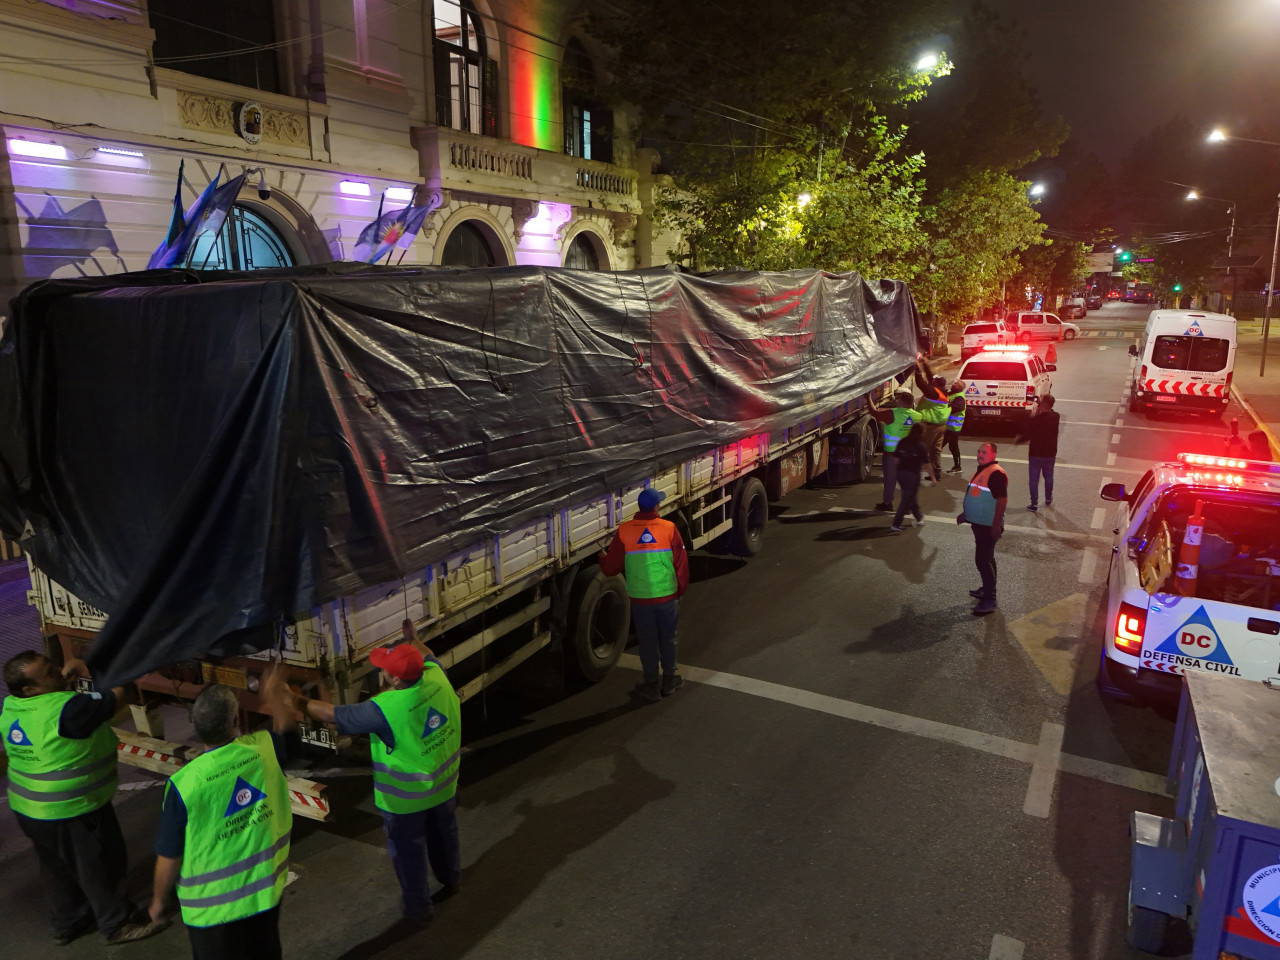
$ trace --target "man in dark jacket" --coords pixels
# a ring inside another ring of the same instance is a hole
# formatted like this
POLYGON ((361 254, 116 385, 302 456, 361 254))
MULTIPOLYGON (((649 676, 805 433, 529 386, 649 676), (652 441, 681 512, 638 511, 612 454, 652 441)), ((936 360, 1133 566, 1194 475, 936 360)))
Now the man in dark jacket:
POLYGON ((1045 500, 1046 507, 1053 504, 1054 469, 1057 451, 1060 416, 1054 409, 1054 397, 1048 393, 1039 398, 1036 412, 1030 419, 1023 433, 1016 439, 1016 443, 1028 442, 1029 484, 1030 503, 1027 509, 1034 512, 1038 510, 1039 487, 1040 476, 1044 476, 1045 500))
POLYGON ((625 575, 631 602, 631 616, 637 632, 643 680, 635 689, 635 695, 645 701, 656 702, 678 690, 684 682, 677 672, 676 641, 678 601, 688 586, 688 563, 685 545, 674 523, 658 517, 657 506, 667 495, 650 487, 640 491, 637 502, 638 510, 634 517, 620 525, 607 550, 600 558, 600 570, 607 576, 625 575), (659 665, 663 675, 659 682, 659 665))

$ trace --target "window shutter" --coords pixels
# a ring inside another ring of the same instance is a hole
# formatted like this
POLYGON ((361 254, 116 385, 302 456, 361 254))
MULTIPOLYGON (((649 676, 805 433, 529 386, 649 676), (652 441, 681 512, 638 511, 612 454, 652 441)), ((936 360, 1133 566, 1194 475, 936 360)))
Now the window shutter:
POLYGON ((613 111, 605 108, 595 107, 592 112, 591 147, 592 158, 607 163, 613 163, 613 111))
POLYGON ((574 130, 575 114, 574 105, 567 92, 562 98, 563 153, 567 156, 576 156, 574 130))
POLYGON ((436 39, 432 47, 436 110, 436 124, 447 128, 452 126, 452 98, 450 61, 451 55, 449 46, 436 39))
POLYGON ((482 133, 488 136, 495 137, 499 136, 498 113, 498 101, 499 79, 498 66, 495 60, 486 58, 483 63, 482 86, 482 133))

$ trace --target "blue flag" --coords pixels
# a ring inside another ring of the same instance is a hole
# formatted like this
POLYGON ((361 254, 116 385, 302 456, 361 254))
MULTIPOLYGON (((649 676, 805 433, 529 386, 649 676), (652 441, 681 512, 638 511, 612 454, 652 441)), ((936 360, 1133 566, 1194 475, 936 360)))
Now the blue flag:
POLYGON ((161 254, 177 241, 185 222, 181 198, 181 192, 185 160, 180 160, 180 166, 171 215, 171 221, 165 239, 153 254, 148 263, 148 269, 153 268, 161 254))
POLYGON ((221 167, 218 173, 193 204, 185 216, 183 226, 176 238, 161 245, 152 256, 148 264, 148 269, 154 269, 172 267, 184 261, 196 234, 192 229, 193 225, 202 222, 205 210, 209 206, 221 175, 221 167))
POLYGON ((375 263, 398 246, 405 250, 410 246, 432 208, 425 206, 408 206, 396 211, 390 211, 381 215, 361 232, 355 247, 355 259, 364 262, 375 263))

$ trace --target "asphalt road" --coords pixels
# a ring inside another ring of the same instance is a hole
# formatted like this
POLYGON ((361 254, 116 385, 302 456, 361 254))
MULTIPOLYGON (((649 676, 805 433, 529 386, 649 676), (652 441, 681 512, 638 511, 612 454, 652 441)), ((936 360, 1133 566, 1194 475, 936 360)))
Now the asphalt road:
MULTIPOLYGON (((331 795, 344 811, 332 825, 295 820, 293 871, 281 922, 287 957, 303 960, 418 956, 451 960, 648 960, 652 958, 899 958, 903 960, 1133 957, 1124 940, 1131 810, 1172 813, 1163 782, 1173 730, 1172 710, 1104 704, 1093 683, 1100 646, 1100 603, 1111 545, 1098 488, 1109 479, 1133 482, 1149 460, 1184 450, 1220 452, 1226 424, 1150 421, 1120 403, 1131 361, 1126 353, 1147 309, 1110 303, 1081 322, 1085 336, 1059 346, 1054 388, 1063 422, 1054 507, 1027 513, 1025 450, 1001 440, 1000 459, 1012 477, 1007 533, 998 547, 1001 610, 977 619, 966 591, 977 585, 971 533, 955 524, 965 477, 923 490, 924 525, 893 534, 889 517, 872 513, 880 484, 798 491, 774 507, 762 554, 750 562, 697 555, 682 612, 680 657, 689 684, 662 704, 637 706, 627 696, 638 675, 631 655, 604 682, 562 697, 501 688, 468 705, 459 816, 464 852, 464 889, 425 931, 397 926, 398 899, 366 776, 331 776, 331 795)), ((36 869, 25 842, 8 816, 0 817, 0 911, 8 960, 48 956, 36 869)), ((144 896, 160 792, 146 774, 116 800, 134 856, 131 883, 144 896)), ((138 959, 186 955, 185 934, 176 928, 150 941, 110 951, 138 959)), ((106 948, 88 937, 56 953, 69 958, 103 956, 106 948)), ((980 437, 963 440, 968 471, 980 437)))

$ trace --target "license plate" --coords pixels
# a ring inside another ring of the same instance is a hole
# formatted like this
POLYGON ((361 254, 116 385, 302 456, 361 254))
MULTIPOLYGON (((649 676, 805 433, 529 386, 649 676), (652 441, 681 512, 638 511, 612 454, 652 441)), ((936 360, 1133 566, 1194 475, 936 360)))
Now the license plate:
POLYGON ((300 725, 300 738, 304 742, 336 750, 336 732, 329 727, 307 721, 300 725))
POLYGON ((1175 396, 1165 395, 1156 395, 1155 400, 1158 402, 1162 402, 1173 403, 1177 402, 1175 396))
POLYGON ((998 415, 1000 412, 998 408, 977 408, 976 412, 979 414, 988 415, 998 415))

